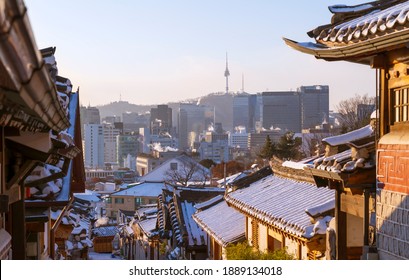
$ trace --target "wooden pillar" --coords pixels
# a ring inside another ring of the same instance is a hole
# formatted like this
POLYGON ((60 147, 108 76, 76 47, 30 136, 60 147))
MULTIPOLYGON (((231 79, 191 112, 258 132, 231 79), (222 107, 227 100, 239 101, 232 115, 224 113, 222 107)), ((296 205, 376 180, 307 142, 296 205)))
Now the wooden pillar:
POLYGON ((364 246, 368 246, 369 244, 369 206, 370 190, 368 189, 364 189, 364 206, 363 225, 364 229, 363 230, 364 234, 364 238, 363 242, 364 246))
POLYGON ((388 71, 384 69, 380 69, 379 81, 380 91, 380 104, 379 109, 380 131, 380 138, 384 135, 389 132, 390 126, 390 122, 392 117, 391 114, 391 110, 389 109, 390 105, 390 99, 388 87, 388 78, 387 80, 388 71))
POLYGON ((347 228, 346 217, 346 213, 341 211, 341 196, 342 192, 339 186, 336 190, 335 199, 335 207, 336 229, 336 259, 339 260, 343 260, 347 259, 347 255, 346 248, 347 250, 346 241, 347 228))
POLYGON ((12 242, 12 259, 17 260, 26 260, 26 237, 25 210, 25 206, 24 199, 23 199, 11 204, 11 212, 12 242))

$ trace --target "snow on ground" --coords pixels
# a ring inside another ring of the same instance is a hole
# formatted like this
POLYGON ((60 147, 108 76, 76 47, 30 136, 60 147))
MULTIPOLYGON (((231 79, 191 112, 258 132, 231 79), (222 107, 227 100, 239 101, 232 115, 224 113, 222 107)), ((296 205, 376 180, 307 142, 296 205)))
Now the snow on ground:
POLYGON ((88 254, 88 259, 91 260, 122 260, 122 258, 120 256, 111 254, 112 253, 98 253, 91 250, 90 250, 88 254))

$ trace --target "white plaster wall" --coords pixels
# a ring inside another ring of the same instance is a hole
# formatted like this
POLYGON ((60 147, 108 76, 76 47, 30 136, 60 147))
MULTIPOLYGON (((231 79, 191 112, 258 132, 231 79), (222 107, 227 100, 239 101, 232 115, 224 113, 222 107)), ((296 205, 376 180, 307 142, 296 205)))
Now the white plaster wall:
POLYGON ((291 254, 292 255, 296 258, 298 258, 298 243, 288 238, 285 238, 285 245, 287 253, 291 254))
POLYGON ((349 214, 347 214, 347 226, 348 224, 347 231, 347 247, 358 247, 363 246, 363 219, 359 217, 349 214))
POLYGON ((261 224, 259 224, 259 249, 262 253, 263 252, 268 250, 268 228, 265 226, 261 224))

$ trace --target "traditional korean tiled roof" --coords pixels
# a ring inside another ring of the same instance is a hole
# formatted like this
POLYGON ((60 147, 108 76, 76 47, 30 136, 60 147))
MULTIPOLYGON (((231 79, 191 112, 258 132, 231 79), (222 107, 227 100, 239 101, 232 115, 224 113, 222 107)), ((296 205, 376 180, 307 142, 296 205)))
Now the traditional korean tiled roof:
POLYGON ((347 172, 348 173, 355 171, 358 169, 373 169, 375 166, 375 137, 372 125, 368 125, 361 128, 341 135, 329 137, 322 140, 322 142, 330 146, 337 147, 337 146, 346 147, 346 150, 333 154, 326 154, 316 159, 313 165, 309 165, 304 170, 308 170, 309 168, 327 171, 337 173, 347 172))
POLYGON ((187 187, 179 188, 179 187, 172 190, 166 189, 158 198, 158 229, 162 232, 169 231, 171 236, 173 236, 175 240, 175 246, 182 247, 203 246, 207 243, 206 234, 197 224, 193 219, 192 216, 196 211, 195 205, 203 202, 224 193, 224 189, 218 188, 193 188, 187 187))
POLYGON ((144 205, 146 206, 141 206, 141 207, 137 209, 135 214, 138 219, 141 219, 155 215, 157 215, 158 211, 157 205, 144 205))
POLYGON ((157 233, 155 232, 156 226, 156 218, 149 218, 151 219, 146 219, 139 222, 138 223, 143 232, 145 233, 147 237, 151 237, 157 233))
POLYGON ((115 226, 101 226, 103 227, 98 227, 93 229, 92 231, 95 236, 115 236, 119 231, 117 227, 115 226))
POLYGON ((224 195, 221 194, 216 196, 215 197, 205 201, 204 202, 195 204, 195 208, 200 211, 203 210, 204 210, 216 204, 220 203, 223 199, 224 195))
MULTIPOLYGON (((27 199, 27 205, 31 206, 35 205, 50 206, 64 205, 69 201, 71 192, 75 190, 79 191, 84 189, 83 180, 77 177, 73 181, 73 176, 77 176, 80 172, 84 173, 83 166, 81 145, 77 146, 75 142, 80 143, 80 137, 78 129, 79 123, 79 93, 70 92, 66 93, 60 93, 60 99, 64 97, 64 105, 58 110, 65 110, 65 113, 69 120, 69 127, 65 130, 60 130, 57 135, 50 131, 47 133, 26 133, 21 132, 20 135, 7 137, 6 141, 11 148, 17 150, 24 155, 37 161, 37 166, 25 180, 25 186, 30 188, 30 195, 27 199), (77 164, 75 170, 73 165, 74 160, 77 164), (75 157, 82 157, 76 162, 75 157)), ((63 78, 67 81, 70 80, 63 78)))
POLYGON ((193 215, 196 210, 194 206, 194 202, 191 202, 184 200, 180 202, 180 210, 183 216, 182 217, 187 234, 186 238, 187 246, 199 246, 207 244, 207 238, 206 234, 203 230, 193 219, 193 215))
POLYGON ((397 48, 405 46, 409 38, 409 1, 390 0, 388 1, 376 1, 355 6, 336 5, 329 8, 334 15, 331 24, 320 26, 307 34, 316 40, 316 43, 300 43, 284 38, 286 44, 302 52, 314 55, 318 58, 330 60, 349 60, 354 57, 364 63, 369 63, 368 57, 392 48, 397 48))
POLYGON ((251 172, 249 171, 242 171, 244 172, 239 172, 230 176, 225 179, 224 178, 217 181, 218 184, 220 185, 224 185, 224 182, 226 182, 226 185, 232 184, 236 181, 244 177, 248 176, 251 172))
POLYGON ((349 143, 350 142, 369 137, 375 133, 373 128, 370 124, 363 127, 353 131, 344 134, 333 136, 327 137, 321 140, 324 143, 332 146, 336 146, 349 143))
POLYGON ((1 118, 0 126, 14 126, 21 130, 36 131, 45 131, 52 129, 56 131, 60 131, 66 129, 69 125, 69 121, 59 101, 55 86, 49 73, 41 54, 37 48, 33 33, 29 21, 27 13, 27 9, 22 1, 11 1, 2 1, 2 5, 0 5, 0 29, 2 40, 0 47, 0 55, 2 58, 0 61, 1 87, 9 90, 8 92, 0 91, 0 101, 3 106, 1 113, 9 116, 6 118, 1 118))
POLYGON ((308 208, 321 204, 334 198, 334 191, 327 188, 318 188, 313 184, 294 180, 272 175, 268 175, 244 188, 226 194, 225 199, 227 203, 246 215, 253 217, 267 224, 280 229, 295 236, 309 239, 315 235, 314 226, 305 210, 308 208))
POLYGON ((95 194, 91 193, 75 193, 73 194, 75 198, 83 201, 92 202, 100 202, 101 200, 101 199, 100 195, 95 194))
POLYGON ((233 208, 228 206, 224 200, 219 198, 219 202, 217 204, 195 214, 193 217, 197 224, 201 227, 211 236, 222 246, 225 247, 230 244, 241 241, 245 239, 245 216, 233 208))

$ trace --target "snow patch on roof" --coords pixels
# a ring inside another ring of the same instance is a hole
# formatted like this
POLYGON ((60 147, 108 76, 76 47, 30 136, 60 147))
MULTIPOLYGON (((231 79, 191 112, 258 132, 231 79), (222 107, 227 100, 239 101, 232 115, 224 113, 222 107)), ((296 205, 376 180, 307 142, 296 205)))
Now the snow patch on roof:
POLYGON ((225 247, 230 244, 245 239, 245 216, 231 207, 229 207, 225 201, 222 201, 217 204, 207 209, 197 213, 193 215, 194 220, 210 235, 222 246, 225 247))
POLYGON ((323 139, 322 142, 332 146, 336 146, 360 139, 371 136, 374 132, 372 127, 370 124, 359 129, 340 135, 328 137, 323 139))

